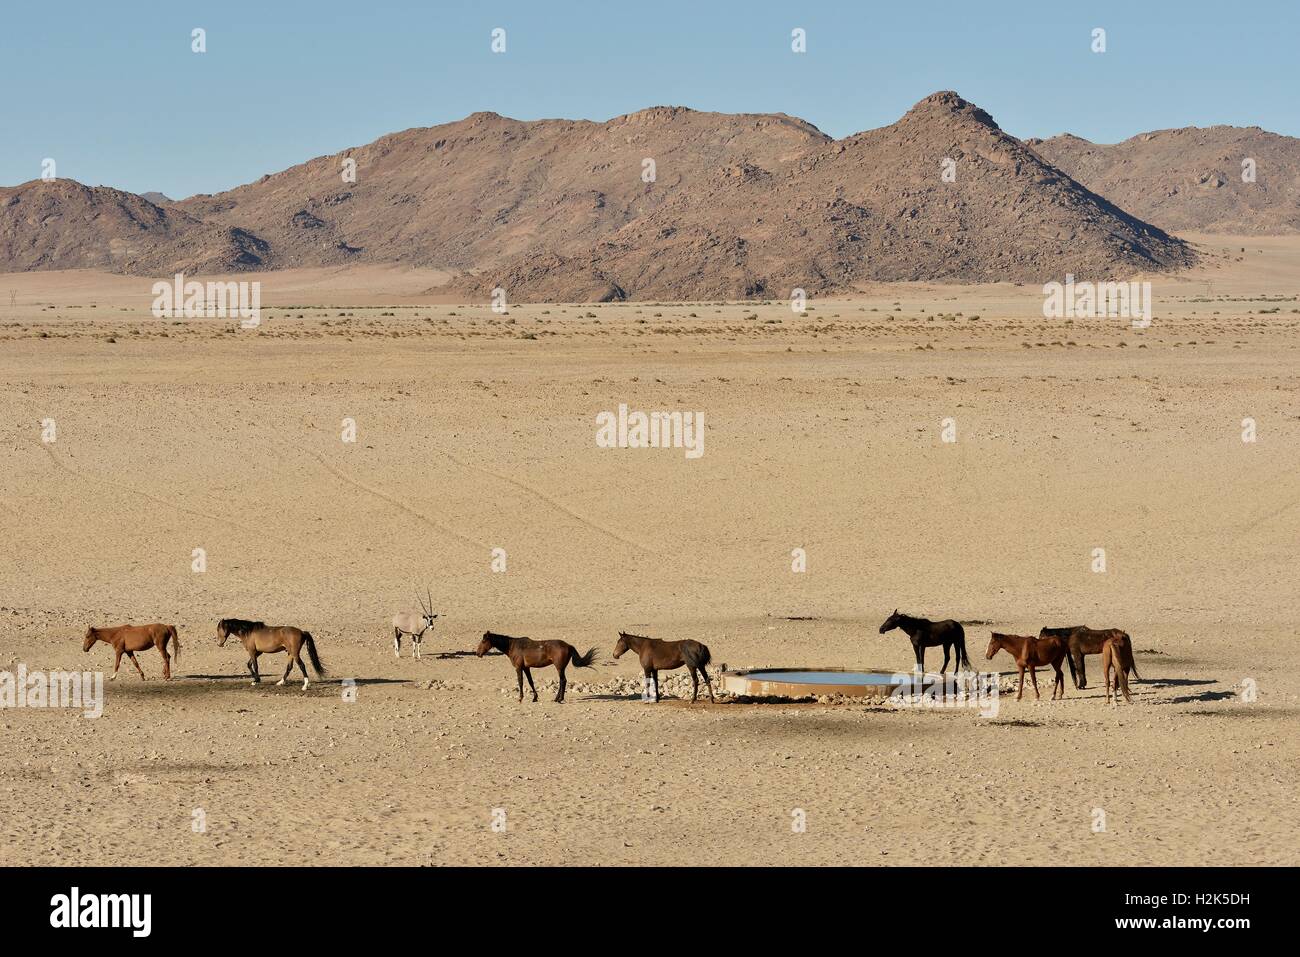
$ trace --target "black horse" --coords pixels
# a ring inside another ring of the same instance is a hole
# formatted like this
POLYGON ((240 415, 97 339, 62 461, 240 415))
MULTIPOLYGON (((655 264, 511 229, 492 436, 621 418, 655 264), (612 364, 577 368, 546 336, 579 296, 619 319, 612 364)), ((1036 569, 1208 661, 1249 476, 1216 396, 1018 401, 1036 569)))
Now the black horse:
POLYGON ((884 634, 895 628, 900 628, 910 637, 915 653, 917 670, 924 672, 924 648, 942 645, 944 650, 944 662, 939 674, 945 673, 950 659, 950 650, 955 644, 958 665, 973 670, 966 652, 964 630, 959 622, 952 620, 935 621, 903 615, 896 609, 880 627, 880 633, 884 634))
POLYGON ((1131 672, 1135 680, 1141 680, 1137 672, 1129 635, 1117 629, 1093 629, 1083 625, 1062 627, 1045 627, 1040 630, 1039 638, 1056 637, 1064 639, 1069 650, 1067 660, 1076 689, 1087 690, 1085 655, 1101 654, 1106 638, 1116 637, 1129 648, 1127 655, 1119 660, 1127 660, 1127 671, 1131 672))

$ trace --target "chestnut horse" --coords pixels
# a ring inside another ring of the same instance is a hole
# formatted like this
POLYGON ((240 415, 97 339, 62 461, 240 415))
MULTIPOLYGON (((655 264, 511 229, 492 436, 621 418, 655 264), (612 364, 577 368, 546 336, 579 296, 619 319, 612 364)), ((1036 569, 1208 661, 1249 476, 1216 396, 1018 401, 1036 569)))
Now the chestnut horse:
POLYGON ((939 674, 945 673, 950 657, 950 648, 955 646, 958 666, 973 670, 966 653, 963 627, 955 620, 934 621, 903 615, 896 609, 878 629, 881 635, 895 628, 901 628, 911 640, 916 658, 917 671, 924 672, 924 648, 942 645, 944 652, 944 662, 939 674))
POLYGON ((1132 667, 1132 653, 1127 634, 1121 633, 1123 640, 1116 637, 1107 638, 1102 644, 1102 653, 1103 680, 1105 686, 1107 703, 1111 703, 1111 670, 1115 670, 1114 684, 1115 700, 1117 704, 1121 686, 1126 702, 1131 703, 1128 687, 1127 671, 1132 667))
POLYGON ((666 641, 621 632, 613 653, 614 659, 631 649, 638 655, 645 677, 653 689, 653 697, 647 700, 659 701, 658 670, 671 670, 686 665, 690 671, 693 684, 692 704, 697 700, 699 679, 697 673, 704 678, 712 702, 716 702, 706 668, 711 660, 711 654, 707 646, 695 640, 666 641))
POLYGON ((539 641, 526 637, 513 637, 486 631, 475 651, 480 658, 491 649, 496 649, 508 657, 516 669, 519 689, 519 701, 523 701, 523 679, 527 678, 534 703, 539 700, 531 674, 531 668, 555 665, 559 674, 559 687, 555 702, 562 703, 567 685, 566 669, 570 661, 576 668, 591 667, 596 655, 595 647, 580 655, 575 647, 563 641, 554 639, 539 641))
POLYGON ((163 657, 163 676, 167 681, 171 679, 170 663, 171 659, 166 647, 169 640, 173 643, 177 664, 181 651, 178 634, 175 625, 156 623, 141 626, 126 625, 104 628, 89 627, 83 640, 83 652, 89 652, 96 642, 101 641, 111 645, 115 651, 115 666, 110 680, 115 680, 123 653, 128 656, 144 681, 145 677, 134 652, 156 647, 163 657))
POLYGON ((1019 688, 1016 701, 1022 700, 1025 670, 1029 670, 1036 698, 1041 698, 1037 684, 1035 667, 1050 665, 1056 670, 1052 700, 1064 697, 1064 684, 1062 661, 1069 653, 1065 639, 1058 637, 1038 638, 997 633, 992 633, 986 657, 991 660, 999 650, 1005 650, 1015 659, 1019 672, 1019 688))
POLYGON ((1039 637, 1060 637, 1065 639, 1069 647, 1068 662, 1076 688, 1083 690, 1087 688, 1087 684, 1084 660, 1086 655, 1099 654, 1106 639, 1115 636, 1123 636, 1123 641, 1129 642, 1128 667, 1136 681, 1140 679, 1135 667, 1129 635, 1117 629, 1094 630, 1086 626, 1070 626, 1059 628, 1041 628, 1039 637))
POLYGON ((310 633, 292 626, 269 626, 262 622, 236 619, 223 619, 218 622, 218 647, 224 646, 227 638, 233 636, 239 639, 249 656, 246 666, 252 676, 252 684, 261 683, 257 660, 262 653, 288 652, 288 662, 284 675, 276 684, 280 686, 284 685, 296 662, 303 675, 304 681, 302 690, 307 691, 309 684, 308 674, 301 657, 301 648, 306 647, 311 664, 319 679, 324 678, 326 671, 318 656, 313 637, 310 633))

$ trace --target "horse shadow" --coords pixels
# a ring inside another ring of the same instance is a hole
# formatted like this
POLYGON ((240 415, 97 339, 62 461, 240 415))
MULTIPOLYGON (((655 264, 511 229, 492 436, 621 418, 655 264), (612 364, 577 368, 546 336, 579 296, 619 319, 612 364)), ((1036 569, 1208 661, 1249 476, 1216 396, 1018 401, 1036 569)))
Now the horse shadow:
MULTIPOLYGON (((331 676, 324 678, 311 678, 311 684, 340 684, 345 680, 350 680, 357 685, 394 684, 408 683, 410 679, 378 678, 356 678, 348 676, 331 676)), ((218 675, 200 674, 174 675, 174 680, 186 679, 248 683, 249 675, 245 672, 240 674, 222 674, 218 675)), ((267 676, 263 675, 262 683, 275 683, 268 680, 267 676)), ((287 684, 296 680, 300 683, 301 677, 296 678, 291 677, 287 684)))
POLYGON ((1209 691, 1194 695, 1185 695, 1169 699, 1165 704, 1181 704, 1186 703, 1219 701, 1237 698, 1239 693, 1233 691, 1209 691))
POLYGON ((1153 678, 1151 679, 1141 679, 1141 683, 1178 687, 1201 686, 1218 683, 1213 679, 1181 678, 1153 678))

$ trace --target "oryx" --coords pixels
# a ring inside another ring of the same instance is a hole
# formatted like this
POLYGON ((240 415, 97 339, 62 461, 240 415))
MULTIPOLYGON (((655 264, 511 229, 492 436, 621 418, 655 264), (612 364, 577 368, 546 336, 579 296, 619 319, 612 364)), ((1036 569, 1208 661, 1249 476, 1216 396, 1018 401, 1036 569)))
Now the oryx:
POLYGON ((432 612, 431 594, 426 590, 428 598, 428 607, 420 600, 421 614, 407 611, 394 614, 392 621, 394 632, 394 646, 395 656, 400 658, 400 639, 404 634, 410 636, 414 646, 414 658, 421 659, 421 644, 424 634, 433 627, 434 621, 438 616, 432 612))

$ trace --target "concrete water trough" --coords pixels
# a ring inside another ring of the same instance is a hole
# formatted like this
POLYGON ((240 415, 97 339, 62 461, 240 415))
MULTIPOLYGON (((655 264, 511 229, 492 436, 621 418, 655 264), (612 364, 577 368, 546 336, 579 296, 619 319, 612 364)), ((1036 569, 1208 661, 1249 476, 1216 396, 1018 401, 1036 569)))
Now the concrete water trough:
POLYGON ((956 690, 953 676, 944 677, 937 674, 926 674, 917 680, 913 674, 875 670, 854 670, 839 668, 764 668, 722 672, 722 688, 734 696, 796 698, 830 695, 887 698, 898 692, 902 694, 917 694, 937 685, 941 680, 948 690, 956 690))

